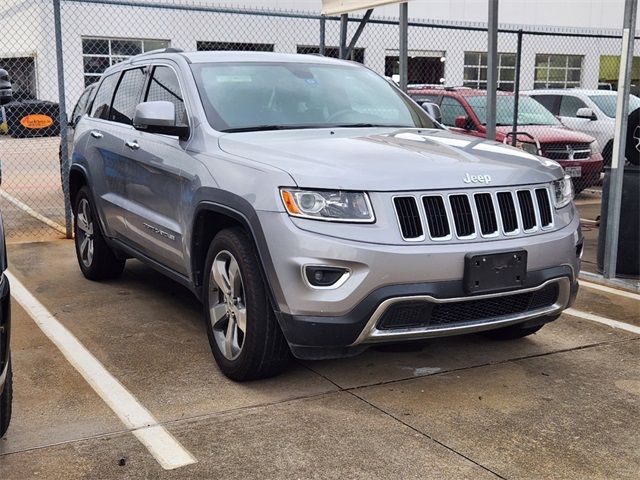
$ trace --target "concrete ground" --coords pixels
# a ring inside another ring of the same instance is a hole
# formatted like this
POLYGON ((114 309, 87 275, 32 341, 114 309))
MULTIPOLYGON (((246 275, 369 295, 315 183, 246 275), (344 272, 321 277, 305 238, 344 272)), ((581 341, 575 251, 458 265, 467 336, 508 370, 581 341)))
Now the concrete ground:
MULTIPOLYGON (((209 349, 198 303, 189 292, 136 261, 129 261, 122 279, 98 284, 83 279, 77 266, 72 241, 9 244, 11 272, 198 461, 172 471, 163 468, 15 301, 13 307, 14 417, 6 438, 0 441, 0 478, 7 479, 280 478, 575 478, 640 478, 640 334, 566 314, 530 338, 502 343, 474 335, 389 347, 378 347, 352 359, 293 364, 285 374, 269 380, 239 384, 227 380, 216 367, 209 349)), ((640 302, 637 298, 583 287, 574 309, 640 326, 640 302)))

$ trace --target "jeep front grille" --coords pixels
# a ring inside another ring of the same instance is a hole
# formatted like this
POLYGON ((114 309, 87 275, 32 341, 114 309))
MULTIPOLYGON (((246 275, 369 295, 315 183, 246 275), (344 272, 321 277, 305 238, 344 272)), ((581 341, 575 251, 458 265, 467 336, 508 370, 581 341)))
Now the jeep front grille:
POLYGON ((519 188, 512 191, 486 191, 427 194, 408 194, 394 197, 393 202, 402 238, 407 241, 422 241, 428 238, 434 241, 445 241, 455 237, 461 240, 468 240, 480 237, 489 238, 501 235, 531 234, 541 229, 553 228, 553 211, 547 187, 538 186, 533 188, 519 188))

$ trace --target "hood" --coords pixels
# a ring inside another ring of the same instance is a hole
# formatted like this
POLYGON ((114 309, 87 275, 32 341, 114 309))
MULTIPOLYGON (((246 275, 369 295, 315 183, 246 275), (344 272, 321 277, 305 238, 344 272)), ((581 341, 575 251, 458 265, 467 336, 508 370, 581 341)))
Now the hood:
MULTIPOLYGON (((557 126, 531 125, 526 126, 518 126, 518 132, 524 132, 530 134, 542 144, 553 143, 555 144, 560 143, 564 144, 573 143, 590 143, 594 141, 594 138, 586 134, 571 130, 561 125, 557 126)), ((512 131, 512 126, 499 126, 495 128, 501 141, 506 135, 512 131)), ((531 142, 532 140, 525 135, 521 135, 518 140, 531 142)))
POLYGON ((268 164, 288 172, 299 187, 353 190, 388 191, 441 189, 460 188, 470 186, 486 186, 485 182, 469 184, 463 180, 473 176, 490 176, 489 186, 505 186, 549 182, 562 176, 562 168, 555 162, 546 160, 502 144, 441 130, 351 128, 353 129, 326 129, 233 133, 222 135, 219 139, 219 146, 225 152, 257 162, 268 164))

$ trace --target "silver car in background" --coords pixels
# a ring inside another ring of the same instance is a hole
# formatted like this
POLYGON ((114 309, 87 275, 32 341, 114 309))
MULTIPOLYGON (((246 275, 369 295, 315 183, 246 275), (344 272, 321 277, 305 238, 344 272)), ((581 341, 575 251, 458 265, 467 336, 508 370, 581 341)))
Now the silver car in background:
POLYGON ((555 318, 575 299, 582 243, 571 183, 557 163, 508 146, 442 130, 415 102, 386 80, 359 64, 315 56, 240 52, 182 52, 171 49, 137 56, 108 69, 98 85, 90 111, 76 123, 69 183, 75 218, 76 251, 81 271, 92 281, 119 276, 127 258, 136 257, 188 288, 202 301, 209 340, 217 364, 228 377, 238 380, 265 377, 282 371, 290 357, 317 359, 355 355, 373 344, 477 332, 505 340, 530 335, 555 318))

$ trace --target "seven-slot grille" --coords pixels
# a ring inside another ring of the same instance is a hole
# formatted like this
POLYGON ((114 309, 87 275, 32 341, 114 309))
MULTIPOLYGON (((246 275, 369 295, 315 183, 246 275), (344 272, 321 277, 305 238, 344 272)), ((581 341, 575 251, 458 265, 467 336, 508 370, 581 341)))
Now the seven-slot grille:
POLYGON ((541 229, 547 229, 553 227, 553 210, 547 188, 539 187, 530 189, 525 188, 512 191, 441 194, 429 194, 421 196, 421 203, 416 195, 400 195, 393 198, 396 214, 403 239, 410 241, 424 240, 427 232, 431 240, 442 241, 451 239, 453 235, 460 239, 473 239, 480 235, 484 237, 493 237, 500 234, 500 230, 505 235, 512 235, 520 232, 532 233, 541 229))

